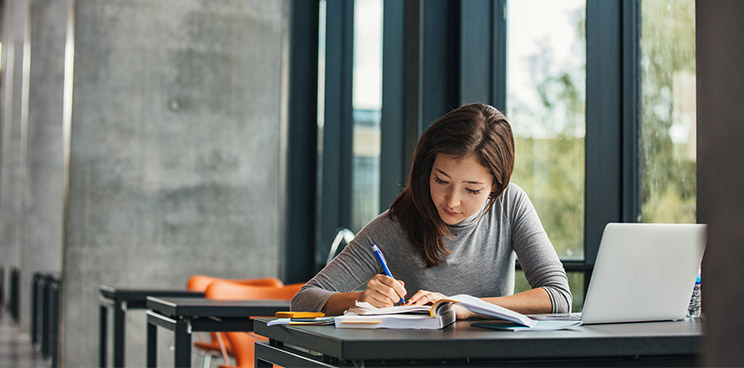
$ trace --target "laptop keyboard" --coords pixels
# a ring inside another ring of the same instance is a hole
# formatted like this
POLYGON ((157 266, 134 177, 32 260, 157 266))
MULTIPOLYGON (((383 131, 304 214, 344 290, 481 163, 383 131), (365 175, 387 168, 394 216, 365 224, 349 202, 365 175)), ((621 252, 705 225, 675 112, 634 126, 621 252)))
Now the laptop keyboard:
POLYGON ((581 320, 581 312, 575 312, 573 313, 565 313, 543 314, 534 314, 528 315, 531 319, 538 320, 568 320, 577 321, 581 320))

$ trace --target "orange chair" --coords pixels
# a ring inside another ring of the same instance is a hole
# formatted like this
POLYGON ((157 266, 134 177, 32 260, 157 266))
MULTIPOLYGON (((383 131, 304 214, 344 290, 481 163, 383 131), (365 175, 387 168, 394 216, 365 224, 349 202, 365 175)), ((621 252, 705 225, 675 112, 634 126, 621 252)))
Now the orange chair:
MULTIPOLYGON (((290 300, 305 283, 299 283, 277 287, 267 286, 256 286, 240 284, 234 282, 224 281, 218 281, 211 284, 205 292, 205 297, 210 299, 231 300, 290 300)), ((237 332, 226 332, 221 335, 226 336, 233 351, 237 367, 254 367, 254 343, 257 341, 268 341, 263 337, 253 333, 237 332)), ((226 365, 220 365, 220 368, 228 368, 229 357, 225 357, 226 365)))
POLYGON ((283 282, 277 278, 272 277, 245 279, 235 279, 221 278, 198 274, 190 277, 187 283, 187 290, 198 291, 204 292, 211 283, 215 281, 229 281, 243 284, 261 286, 284 286, 283 282))
MULTIPOLYGON (((205 292, 208 286, 215 281, 228 281, 246 285, 266 286, 273 287, 280 287, 284 285, 282 281, 273 277, 246 279, 228 279, 198 274, 190 277, 187 282, 187 290, 205 292)), ((220 346, 219 339, 223 340, 223 345, 225 349, 225 353, 229 355, 233 354, 231 345, 225 336, 218 336, 217 333, 212 332, 206 341, 198 341, 194 342, 194 347, 202 357, 202 366, 209 367, 211 362, 211 357, 223 354, 222 348, 220 346)))

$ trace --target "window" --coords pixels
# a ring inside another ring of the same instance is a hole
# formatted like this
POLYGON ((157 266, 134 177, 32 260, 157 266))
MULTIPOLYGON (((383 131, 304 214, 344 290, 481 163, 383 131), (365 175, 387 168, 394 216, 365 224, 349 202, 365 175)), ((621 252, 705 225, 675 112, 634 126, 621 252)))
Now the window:
POLYGON ((353 107, 353 125, 352 199, 351 230, 355 233, 380 213, 379 203, 380 181, 380 134, 382 71, 382 0, 356 0, 354 10, 354 58, 352 103, 353 107))
MULTIPOLYGON (((357 231, 391 202, 405 182, 413 144, 426 126, 453 106, 466 102, 482 101, 504 109, 514 129, 517 153, 513 182, 523 187, 530 197, 568 273, 577 312, 591 274, 604 226, 609 222, 695 222, 695 129, 694 0, 498 0, 487 2, 409 2, 374 0, 305 2, 293 0, 295 8, 319 7, 316 31, 296 32, 294 39, 302 46, 318 35, 317 101, 305 101, 306 109, 297 113, 294 130, 308 126, 303 119, 316 114, 311 107, 317 104, 317 138, 298 133, 298 142, 317 148, 317 152, 296 155, 301 158, 318 155, 317 172, 301 176, 317 178, 317 188, 299 186, 289 206, 298 207, 298 203, 315 210, 311 216, 292 209, 289 214, 300 214, 291 225, 288 238, 299 239, 295 247, 305 249, 304 239, 315 239, 315 267, 327 255, 327 247, 339 226, 357 231), (317 226, 294 236, 310 216, 317 226)), ((291 172, 313 165, 299 158, 291 172)), ((312 92, 302 89, 295 100, 310 99, 312 92)), ((298 70, 295 80, 316 71, 298 70)), ((293 21, 301 25, 304 18, 299 11, 293 21)), ((307 57, 295 61, 295 68, 306 64, 307 57)), ((517 281, 516 291, 529 287, 522 281, 517 281)), ((299 86, 317 86, 311 80, 299 86)))
POLYGON ((644 0, 641 4, 640 70, 641 74, 641 157, 642 195, 641 209, 643 222, 696 223, 696 113, 694 0, 644 0))
POLYGON ((382 33, 382 0, 333 1, 321 0, 318 4, 317 134, 317 194, 315 239, 316 243, 315 268, 319 269, 326 262, 331 245, 340 229, 345 228, 357 232, 379 213, 381 135, 382 33))
MULTIPOLYGON (((585 34, 586 3, 581 0, 568 1, 530 0, 526 1, 508 1, 507 6, 507 92, 506 113, 515 135, 516 161, 512 181, 523 188, 531 199, 558 254, 562 260, 584 261, 584 187, 585 91, 586 67, 585 34)), ((578 311, 583 287, 583 272, 574 272, 569 274, 575 301, 574 309, 578 311)), ((527 289, 526 280, 517 284, 517 290, 527 289)))

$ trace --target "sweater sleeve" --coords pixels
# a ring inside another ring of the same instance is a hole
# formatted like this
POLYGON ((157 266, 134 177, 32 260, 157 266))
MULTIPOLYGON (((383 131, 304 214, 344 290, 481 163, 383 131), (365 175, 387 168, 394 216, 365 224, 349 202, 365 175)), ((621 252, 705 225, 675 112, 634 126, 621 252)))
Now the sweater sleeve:
POLYGON ((338 292, 347 292, 355 290, 364 284, 382 270, 375 258, 369 246, 363 246, 368 242, 361 239, 369 239, 371 233, 375 233, 385 227, 387 220, 382 215, 369 224, 324 268, 301 288, 290 302, 290 309, 294 311, 321 311, 331 296, 338 292))
POLYGON ((529 199, 522 189, 512 184, 510 188, 510 194, 506 199, 512 202, 508 205, 510 212, 509 218, 512 225, 512 244, 527 279, 532 288, 541 287, 546 290, 551 300, 553 313, 563 313, 571 311, 572 298, 566 274, 562 264, 539 219, 537 212, 529 199))

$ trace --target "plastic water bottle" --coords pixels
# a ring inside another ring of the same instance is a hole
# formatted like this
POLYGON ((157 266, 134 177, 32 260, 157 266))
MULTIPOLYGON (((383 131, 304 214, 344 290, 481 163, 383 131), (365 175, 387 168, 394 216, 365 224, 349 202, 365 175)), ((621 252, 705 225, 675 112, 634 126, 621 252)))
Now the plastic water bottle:
POLYGON ((700 271, 699 271, 694 285, 690 302, 688 307, 688 311, 687 316, 693 318, 700 317, 701 313, 701 275, 700 271))

